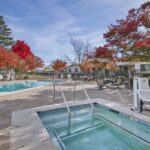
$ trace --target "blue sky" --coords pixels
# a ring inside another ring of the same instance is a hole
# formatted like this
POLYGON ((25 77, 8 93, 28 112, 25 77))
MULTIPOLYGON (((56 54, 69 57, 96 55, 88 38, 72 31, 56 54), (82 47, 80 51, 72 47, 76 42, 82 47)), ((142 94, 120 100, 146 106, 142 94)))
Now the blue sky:
POLYGON ((68 56, 73 57, 72 51, 72 47, 70 45, 70 36, 84 40, 89 40, 93 46, 97 46, 101 45, 105 42, 103 38, 103 34, 107 31, 108 27, 111 23, 115 23, 116 19, 124 18, 126 16, 129 9, 139 7, 143 3, 148 1, 146 0, 0 0, 0 15, 4 16, 5 21, 12 30, 12 34, 15 39, 19 39, 24 40, 28 43, 35 54, 39 56, 44 60, 46 65, 56 58, 63 58, 67 55, 68 56))

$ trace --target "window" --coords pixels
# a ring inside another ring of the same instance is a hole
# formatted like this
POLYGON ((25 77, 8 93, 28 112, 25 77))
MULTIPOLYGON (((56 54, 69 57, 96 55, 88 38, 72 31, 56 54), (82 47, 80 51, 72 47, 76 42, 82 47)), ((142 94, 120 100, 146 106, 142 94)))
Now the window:
POLYGON ((146 71, 146 65, 145 64, 141 64, 140 67, 141 72, 142 71, 146 71))
POLYGON ((78 72, 78 68, 75 68, 75 72, 77 73, 78 72))
POLYGON ((128 71, 128 66, 124 66, 124 71, 128 71))
POLYGON ((147 71, 150 71, 150 64, 147 64, 147 68, 146 66, 147 71))
POLYGON ((71 69, 68 69, 68 72, 71 73, 71 69))

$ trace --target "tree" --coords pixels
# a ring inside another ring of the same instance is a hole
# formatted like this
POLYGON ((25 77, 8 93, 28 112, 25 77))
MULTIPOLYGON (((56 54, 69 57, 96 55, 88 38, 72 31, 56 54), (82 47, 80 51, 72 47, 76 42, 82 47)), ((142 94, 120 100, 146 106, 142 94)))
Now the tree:
POLYGON ((42 68, 44 66, 44 62, 40 57, 36 56, 35 56, 35 67, 38 68, 42 68))
POLYGON ((34 55, 30 48, 28 44, 23 41, 19 40, 17 40, 17 41, 12 47, 12 51, 20 57, 20 62, 19 60, 17 68, 21 74, 24 72, 29 71, 33 71, 37 68, 42 67, 44 66, 44 62, 41 60, 42 59, 34 55))
POLYGON ((85 42, 80 39, 76 39, 72 38, 70 40, 70 44, 72 45, 74 54, 75 56, 76 61, 77 59, 77 63, 81 64, 84 60, 86 56, 86 55, 89 51, 91 47, 91 43, 90 45, 89 41, 87 41, 85 42))
POLYGON ((17 68, 18 63, 20 60, 20 59, 14 52, 9 49, 3 48, 5 47, 0 46, 0 69, 7 69, 5 70, 10 69, 11 69, 15 68, 13 69, 17 68))
POLYGON ((25 41, 18 40, 17 41, 12 47, 13 52, 17 54, 17 55, 23 59, 27 60, 27 58, 29 55, 33 55, 30 48, 27 43, 23 42, 25 41))
POLYGON ((93 67, 93 64, 87 59, 85 59, 80 65, 81 70, 82 70, 87 73, 91 72, 93 67))
POLYGON ((97 76, 99 76, 98 73, 100 68, 102 71, 102 75, 105 76, 105 72, 106 68, 108 70, 115 68, 115 54, 114 50, 109 49, 108 45, 104 45, 104 46, 97 47, 94 52, 88 54, 87 56, 93 64, 96 70, 97 74, 97 76))
POLYGON ((63 68, 64 70, 67 64, 66 62, 59 59, 58 59, 54 61, 53 61, 51 66, 53 66, 51 67, 55 70, 54 71, 58 72, 63 70, 63 68))
POLYGON ((12 45, 14 42, 12 37, 11 36, 11 31, 6 24, 2 16, 0 16, 0 45, 4 46, 2 47, 7 47, 12 45))
POLYGON ((109 28, 108 32, 105 33, 104 36, 110 47, 112 47, 118 53, 116 53, 120 60, 127 61, 150 61, 150 15, 150 2, 148 2, 141 5, 140 8, 134 9, 129 10, 128 14, 126 18, 121 20, 117 20, 115 25, 110 25, 109 28))

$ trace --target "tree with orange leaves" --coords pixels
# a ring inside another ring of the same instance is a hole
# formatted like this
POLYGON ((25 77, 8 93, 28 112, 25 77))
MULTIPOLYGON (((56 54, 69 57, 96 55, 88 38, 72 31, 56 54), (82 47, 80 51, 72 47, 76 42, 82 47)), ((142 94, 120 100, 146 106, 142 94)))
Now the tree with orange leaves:
POLYGON ((67 64, 65 61, 58 59, 52 62, 52 67, 54 71, 58 72, 64 70, 67 64))
POLYGON ((99 70, 103 71, 102 72, 102 76, 106 76, 105 75, 106 70, 112 70, 114 71, 116 67, 115 62, 115 54, 114 50, 111 49, 107 46, 109 45, 103 45, 105 46, 101 46, 97 48, 96 48, 94 52, 88 54, 87 58, 91 60, 90 61, 93 65, 97 73, 96 72, 98 79, 99 77, 99 70))
POLYGON ((67 65, 68 64, 64 61, 59 59, 57 59, 51 63, 53 64, 51 65, 53 69, 56 73, 58 76, 59 74, 59 73, 65 69, 67 65))
POLYGON ((87 59, 85 59, 80 65, 81 70, 82 70, 87 73, 91 72, 93 67, 93 64, 87 59))
POLYGON ((0 68, 3 69, 9 69, 16 68, 19 60, 20 60, 20 59, 14 52, 9 49, 3 48, 5 47, 0 46, 0 68))

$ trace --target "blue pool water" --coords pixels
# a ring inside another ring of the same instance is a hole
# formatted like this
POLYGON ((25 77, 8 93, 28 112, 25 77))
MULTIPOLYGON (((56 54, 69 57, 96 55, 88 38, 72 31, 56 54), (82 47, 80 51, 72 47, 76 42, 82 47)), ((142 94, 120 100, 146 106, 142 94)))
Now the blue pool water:
POLYGON ((138 120, 131 119, 124 115, 120 113, 107 108, 98 104, 94 104, 95 108, 95 114, 93 117, 90 105, 83 105, 71 107, 72 116, 71 114, 71 125, 68 129, 68 115, 66 109, 60 109, 49 111, 41 112, 37 112, 43 124, 47 130, 55 145, 57 150, 76 150, 80 149, 85 150, 150 150, 150 125, 138 120))
POLYGON ((10 92, 26 89, 36 87, 42 86, 49 85, 53 82, 51 81, 26 81, 22 82, 10 83, 5 84, 7 83, 3 84, 0 84, 0 92, 10 92))

